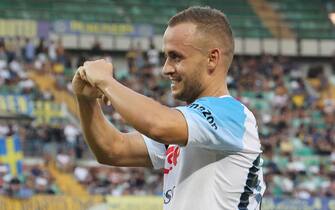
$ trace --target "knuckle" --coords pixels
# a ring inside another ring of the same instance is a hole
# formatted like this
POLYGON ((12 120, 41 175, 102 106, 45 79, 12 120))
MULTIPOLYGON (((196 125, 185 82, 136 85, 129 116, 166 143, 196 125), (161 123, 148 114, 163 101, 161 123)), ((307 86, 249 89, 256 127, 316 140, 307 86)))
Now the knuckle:
POLYGON ((90 65, 94 64, 95 61, 85 61, 83 66, 85 67, 92 66, 90 65))

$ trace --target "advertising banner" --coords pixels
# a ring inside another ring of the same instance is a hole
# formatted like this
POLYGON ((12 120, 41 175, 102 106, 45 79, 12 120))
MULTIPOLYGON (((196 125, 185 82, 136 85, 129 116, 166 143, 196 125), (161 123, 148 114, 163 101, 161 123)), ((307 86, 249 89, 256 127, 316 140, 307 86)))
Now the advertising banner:
POLYGON ((111 210, 162 210, 163 208, 163 201, 161 197, 157 196, 121 196, 123 197, 116 196, 118 197, 112 196, 106 196, 106 200, 108 205, 108 209, 111 210))
POLYGON ((262 210, 335 210, 335 198, 312 198, 304 200, 302 199, 279 198, 278 198, 263 198, 262 206, 262 210))
POLYGON ((114 23, 88 22, 79 21, 71 20, 61 20, 52 22, 46 21, 25 20, 13 19, 0 19, 0 37, 13 37, 17 36, 29 38, 38 37, 48 38, 50 33, 53 32, 59 34, 92 35, 108 35, 119 36, 142 37, 148 37, 154 35, 154 30, 152 26, 147 24, 114 23))
POLYGON ((139 24, 117 23, 97 23, 93 22, 71 21, 65 20, 63 21, 56 21, 52 23, 52 27, 51 31, 60 34, 75 34, 80 35, 80 34, 103 35, 114 35, 138 37, 145 36, 151 36, 154 34, 152 25, 143 24, 139 24))

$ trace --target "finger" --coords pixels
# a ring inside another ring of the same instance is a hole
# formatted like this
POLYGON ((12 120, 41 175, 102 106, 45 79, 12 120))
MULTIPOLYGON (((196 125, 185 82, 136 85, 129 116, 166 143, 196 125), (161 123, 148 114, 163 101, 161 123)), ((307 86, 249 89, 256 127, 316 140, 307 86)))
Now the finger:
POLYGON ((102 100, 105 105, 107 105, 107 100, 108 100, 106 96, 104 95, 102 95, 102 100))
POLYGON ((79 66, 76 71, 75 74, 76 74, 80 76, 80 70, 84 67, 80 66, 79 66))
POLYGON ((86 75, 86 70, 84 67, 82 70, 83 79, 88 82, 87 73, 86 75))
POLYGON ((113 68, 113 65, 111 61, 106 60, 106 62, 109 66, 109 67, 113 68))
POLYGON ((79 66, 77 70, 77 71, 81 71, 84 67, 83 66, 79 66))
POLYGON ((83 66, 85 66, 89 65, 92 61, 85 61, 83 64, 83 66))
POLYGON ((94 87, 94 85, 89 79, 87 76, 86 71, 86 70, 84 67, 80 70, 81 78, 88 83, 93 87, 94 87))
POLYGON ((99 99, 102 101, 103 101, 103 95, 100 95, 96 98, 99 99))
POLYGON ((84 70, 84 67, 82 66, 78 68, 78 72, 80 76, 81 79, 85 81, 86 81, 86 74, 84 70))

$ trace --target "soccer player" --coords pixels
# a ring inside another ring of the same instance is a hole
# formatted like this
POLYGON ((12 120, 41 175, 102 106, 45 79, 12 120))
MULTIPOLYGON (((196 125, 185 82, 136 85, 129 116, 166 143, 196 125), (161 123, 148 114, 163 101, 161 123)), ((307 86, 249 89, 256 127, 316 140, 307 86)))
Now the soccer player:
POLYGON ((164 168, 164 182, 163 197, 165 210, 253 210, 260 209, 260 202, 265 189, 261 166, 261 147, 258 135, 255 117, 244 105, 229 95, 226 81, 227 73, 233 57, 234 43, 232 32, 227 19, 223 13, 217 10, 206 7, 191 7, 179 13, 170 19, 163 38, 163 50, 166 56, 163 72, 171 81, 171 90, 174 97, 187 102, 188 105, 175 108, 169 108, 145 96, 139 94, 122 85, 112 77, 113 65, 103 60, 85 62, 83 67, 79 68, 73 80, 73 88, 78 102, 82 129, 86 140, 97 159, 100 163, 117 166, 134 166, 153 167, 157 169, 164 168), (122 133, 106 120, 96 98, 103 96, 107 98, 109 102, 121 116, 139 132, 122 133))

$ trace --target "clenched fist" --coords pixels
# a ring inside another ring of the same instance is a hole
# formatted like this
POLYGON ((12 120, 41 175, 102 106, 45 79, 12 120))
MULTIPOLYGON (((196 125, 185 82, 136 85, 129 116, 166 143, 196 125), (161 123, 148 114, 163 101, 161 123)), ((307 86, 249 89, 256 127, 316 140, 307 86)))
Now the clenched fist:
POLYGON ((86 79, 93 87, 100 88, 106 84, 109 80, 113 79, 113 65, 109 62, 103 59, 99 59, 101 60, 92 61, 88 61, 84 63, 84 75, 86 79))
POLYGON ((78 68, 72 81, 72 85, 74 94, 79 97, 81 97, 92 100, 103 97, 102 96, 102 93, 96 88, 91 85, 90 83, 85 80, 85 74, 84 69, 82 66, 78 68))

